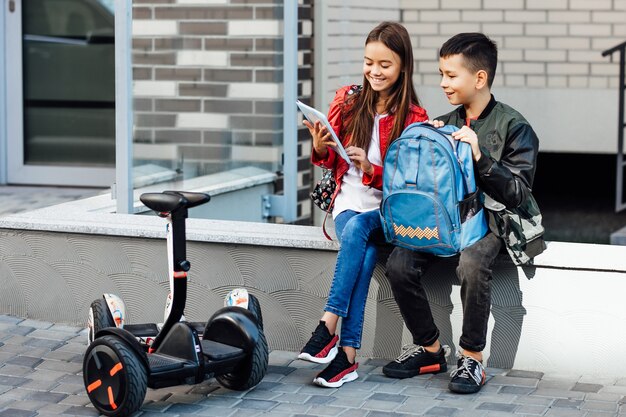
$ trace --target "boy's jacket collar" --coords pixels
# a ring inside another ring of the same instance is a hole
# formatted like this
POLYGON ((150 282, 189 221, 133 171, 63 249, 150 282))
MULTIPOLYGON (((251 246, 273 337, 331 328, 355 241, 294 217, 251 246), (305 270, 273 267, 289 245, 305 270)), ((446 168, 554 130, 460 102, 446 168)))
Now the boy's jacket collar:
MULTIPOLYGON (((486 118, 490 113, 493 109, 497 103, 497 102, 492 94, 489 102, 485 109, 482 111, 478 118, 478 120, 480 120, 486 118)), ((466 113, 465 109, 463 105, 462 105, 457 109, 459 109, 459 113, 461 118, 464 120, 466 119, 466 113)))

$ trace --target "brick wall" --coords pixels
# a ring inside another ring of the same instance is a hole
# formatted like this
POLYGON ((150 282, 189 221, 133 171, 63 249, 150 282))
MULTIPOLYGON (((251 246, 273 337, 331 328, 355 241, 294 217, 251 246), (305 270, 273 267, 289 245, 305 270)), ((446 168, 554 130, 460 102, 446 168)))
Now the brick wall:
POLYGON ((597 88, 617 88, 618 65, 601 56, 602 51, 626 40, 626 1, 619 0, 423 0, 418 2, 410 0, 401 0, 402 21, 414 38, 416 62, 416 84, 439 85, 437 50, 443 42, 458 32, 477 31, 485 33, 496 41, 500 51, 498 72, 495 81, 495 86, 514 87, 597 88))
MULTIPOLYGON (((249 165, 273 171, 281 171, 283 76, 283 2, 278 0, 225 0, 208 2, 199 0, 134 0, 133 5, 133 60, 135 127, 134 139, 136 164, 153 163, 183 171, 185 179, 249 165)), ((310 5, 305 3, 299 6, 300 92, 307 93, 303 85, 310 84, 311 36, 310 5)), ((301 163, 299 177, 301 200, 309 204, 310 165, 301 163)), ((276 188, 280 191, 283 182, 279 180, 276 188)))

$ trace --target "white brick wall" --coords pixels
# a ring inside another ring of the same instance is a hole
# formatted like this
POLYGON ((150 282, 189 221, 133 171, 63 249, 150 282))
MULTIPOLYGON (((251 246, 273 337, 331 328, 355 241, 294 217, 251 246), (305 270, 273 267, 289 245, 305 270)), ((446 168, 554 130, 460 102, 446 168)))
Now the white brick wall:
POLYGON ((437 61, 437 51, 443 42, 456 33, 475 31, 486 33, 498 44, 500 62, 495 84, 510 87, 560 88, 565 87, 588 88, 611 88, 617 84, 618 64, 601 55, 602 51, 626 40, 626 0, 471 0, 467 1, 440 0, 438 8, 435 1, 429 1, 426 8, 418 1, 400 1, 403 20, 414 40, 414 52, 417 70, 426 72, 416 74, 415 78, 425 84, 431 80, 433 61, 437 61), (432 54, 427 51, 434 49, 432 54))

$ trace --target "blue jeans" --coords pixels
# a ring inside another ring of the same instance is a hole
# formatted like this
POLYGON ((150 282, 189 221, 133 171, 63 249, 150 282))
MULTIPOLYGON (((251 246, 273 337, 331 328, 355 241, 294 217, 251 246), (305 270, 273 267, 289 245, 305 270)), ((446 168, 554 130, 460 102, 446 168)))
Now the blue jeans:
POLYGON ((340 345, 360 349, 365 307, 370 282, 377 260, 377 248, 375 242, 381 240, 382 234, 382 228, 378 210, 360 213, 346 209, 335 218, 335 230, 341 245, 338 253, 335 271, 327 303, 324 310, 342 317, 340 345))

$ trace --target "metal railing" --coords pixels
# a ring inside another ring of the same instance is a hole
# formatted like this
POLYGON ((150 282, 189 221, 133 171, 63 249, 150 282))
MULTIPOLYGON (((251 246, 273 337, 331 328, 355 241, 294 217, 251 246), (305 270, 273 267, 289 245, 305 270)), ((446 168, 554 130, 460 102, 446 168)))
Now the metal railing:
POLYGON ((626 164, 624 162, 624 131, 626 127, 624 120, 624 110, 626 83, 625 75, 626 59, 626 41, 602 52, 602 56, 611 56, 611 61, 613 58, 613 54, 619 51, 620 70, 618 84, 619 88, 618 121, 618 136, 617 163, 616 195, 615 208, 616 213, 626 209, 626 204, 623 198, 623 186, 624 168, 626 164))

